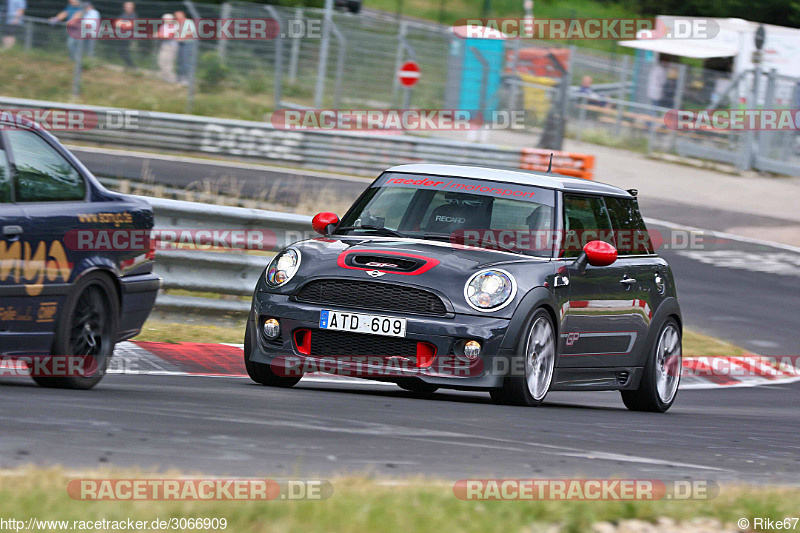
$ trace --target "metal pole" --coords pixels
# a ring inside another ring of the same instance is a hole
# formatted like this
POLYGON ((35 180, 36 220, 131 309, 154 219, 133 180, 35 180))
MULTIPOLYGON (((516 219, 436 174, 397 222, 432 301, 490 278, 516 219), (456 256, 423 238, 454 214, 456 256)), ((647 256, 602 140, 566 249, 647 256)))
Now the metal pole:
POLYGON ((264 7, 278 24, 278 34, 275 40, 274 82, 274 107, 276 110, 281 108, 282 86, 283 62, 283 33, 284 29, 282 19, 280 15, 274 7, 270 5, 265 5, 264 7))
POLYGON ((72 96, 76 98, 80 96, 81 88, 82 64, 83 54, 83 39, 76 39, 77 48, 73 76, 72 96))
MULTIPOLYGON (((189 40, 188 42, 190 57, 190 68, 187 92, 186 113, 191 113, 193 107, 193 103, 196 90, 196 77, 199 53, 198 52, 198 46, 197 42, 193 40, 189 40)), ((194 20, 202 18, 191 0, 184 0, 183 2, 192 18, 194 20)))
POLYGON ((25 20, 24 39, 24 50, 30 50, 32 46, 33 36, 33 22, 29 20, 25 20))
POLYGON ((400 89, 400 85, 397 74, 402 64, 406 42, 407 26, 405 21, 401 21, 399 26, 398 41, 396 53, 392 91, 392 102, 396 104, 397 98, 397 94, 400 89))
MULTIPOLYGON (((292 43, 290 55, 289 76, 290 85, 296 83, 297 77, 297 70, 300 47, 300 36, 292 36, 292 43)), ((296 8, 295 13, 295 20, 303 20, 303 8, 296 8)))
POLYGON ((322 105, 325 81, 327 70, 327 63, 331 28, 333 8, 333 0, 325 0, 322 40, 320 46, 320 53, 318 67, 314 101, 315 107, 319 109, 322 105))
MULTIPOLYGON (((225 64, 227 45, 228 40, 226 39, 218 39, 218 55, 221 63, 225 64)), ((226 2, 221 5, 220 16, 221 19, 231 19, 231 14, 232 8, 230 3, 226 2)))
POLYGON ((339 110, 341 96, 343 76, 343 72, 345 68, 345 64, 347 43, 346 39, 344 35, 333 21, 331 21, 331 28, 338 41, 338 49, 334 95, 334 108, 339 110))

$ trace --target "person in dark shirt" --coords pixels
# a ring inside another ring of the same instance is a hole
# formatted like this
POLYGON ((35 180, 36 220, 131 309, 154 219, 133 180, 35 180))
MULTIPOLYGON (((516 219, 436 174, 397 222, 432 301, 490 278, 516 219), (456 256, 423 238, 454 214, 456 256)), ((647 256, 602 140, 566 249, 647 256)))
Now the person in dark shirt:
MULTIPOLYGON (((79 0, 69 0, 68 5, 59 13, 49 19, 51 24, 55 24, 58 22, 65 22, 68 24, 73 21, 76 21, 80 19, 82 15, 82 9, 79 0)), ((79 41, 68 33, 67 38, 67 47, 69 51, 70 57, 73 61, 77 61, 78 55, 79 41)))
MULTIPOLYGON (((115 22, 117 28, 123 28, 128 29, 133 27, 134 20, 138 17, 135 11, 135 3, 128 1, 123 4, 123 10, 115 22)), ((125 65, 125 69, 135 69, 135 64, 131 55, 131 40, 126 39, 118 41, 119 51, 121 57, 125 65)))

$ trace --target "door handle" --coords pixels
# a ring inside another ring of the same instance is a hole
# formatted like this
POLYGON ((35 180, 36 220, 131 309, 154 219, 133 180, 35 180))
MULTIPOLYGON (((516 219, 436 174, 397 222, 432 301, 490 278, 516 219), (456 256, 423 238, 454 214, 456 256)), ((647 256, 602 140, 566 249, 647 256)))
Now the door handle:
POLYGON ((630 285, 637 282, 635 278, 629 278, 627 276, 620 280, 620 283, 628 285, 630 285))
POLYGON ((23 234, 23 228, 18 225, 8 225, 3 227, 3 235, 9 237, 17 236, 23 234))

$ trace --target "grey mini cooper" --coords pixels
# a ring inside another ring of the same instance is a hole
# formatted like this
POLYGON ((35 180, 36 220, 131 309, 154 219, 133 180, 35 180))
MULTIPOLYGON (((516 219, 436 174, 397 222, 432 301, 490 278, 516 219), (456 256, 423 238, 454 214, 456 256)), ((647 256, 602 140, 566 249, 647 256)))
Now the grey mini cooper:
POLYGON ((675 402, 680 378, 682 322, 673 276, 666 261, 657 255, 638 208, 636 192, 586 180, 553 174, 446 165, 415 164, 392 167, 375 180, 340 220, 333 212, 315 215, 312 225, 321 237, 298 242, 282 250, 271 261, 256 285, 245 335, 245 362, 250 378, 261 384, 288 387, 310 372, 338 373, 389 382, 424 395, 440 388, 488 391, 496 403, 539 406, 550 390, 620 390, 624 404, 631 410, 664 412, 675 402))

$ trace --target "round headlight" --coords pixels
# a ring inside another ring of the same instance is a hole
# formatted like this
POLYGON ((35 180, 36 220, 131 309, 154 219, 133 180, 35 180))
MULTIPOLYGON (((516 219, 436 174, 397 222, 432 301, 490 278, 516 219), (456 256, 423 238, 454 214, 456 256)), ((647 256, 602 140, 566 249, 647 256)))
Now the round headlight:
POLYGON ((464 290, 465 297, 470 306, 481 311, 493 311, 503 307, 512 301, 516 291, 516 281, 510 273, 499 269, 491 269, 478 272, 472 276, 466 284, 464 290))
POLYGON ((281 286, 290 280, 295 274, 299 267, 301 258, 300 252, 292 248, 290 248, 281 252, 273 258, 268 267, 265 274, 265 278, 268 285, 275 287, 281 286))

